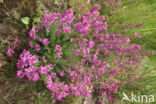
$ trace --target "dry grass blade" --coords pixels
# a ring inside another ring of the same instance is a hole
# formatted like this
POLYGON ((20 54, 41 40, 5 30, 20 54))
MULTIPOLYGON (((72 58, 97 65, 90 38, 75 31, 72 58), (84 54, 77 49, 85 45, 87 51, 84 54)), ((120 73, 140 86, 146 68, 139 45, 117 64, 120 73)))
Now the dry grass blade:
POLYGON ((3 0, 0 0, 0 3, 3 3, 3 0))

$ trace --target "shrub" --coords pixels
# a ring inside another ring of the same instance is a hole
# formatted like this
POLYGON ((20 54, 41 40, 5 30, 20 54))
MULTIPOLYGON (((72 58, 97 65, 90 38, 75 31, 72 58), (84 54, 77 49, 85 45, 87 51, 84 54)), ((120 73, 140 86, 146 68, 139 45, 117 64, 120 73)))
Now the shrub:
MULTIPOLYGON (((131 38, 136 36, 136 33, 134 36, 130 36, 119 34, 108 34, 107 31, 108 24, 107 24, 105 16, 101 16, 99 12, 100 6, 97 5, 90 10, 90 12, 75 17, 72 9, 68 9, 62 14, 58 13, 44 14, 44 18, 43 23, 29 31, 28 37, 29 39, 28 44, 29 48, 23 50, 23 51, 20 55, 16 65, 18 69, 17 76, 19 79, 26 78, 35 82, 40 80, 45 82, 47 88, 55 98, 57 100, 61 100, 68 97, 72 96, 77 97, 81 96, 84 97, 91 97, 96 98, 96 104, 102 102, 116 102, 114 95, 118 93, 118 89, 126 83, 130 82, 129 80, 133 78, 134 80, 135 73, 140 67, 142 63, 143 55, 143 50, 141 46, 136 44, 131 43, 131 38), (102 101, 104 97, 106 101, 102 101)), ((11 49, 8 49, 9 56, 15 52, 11 49)))

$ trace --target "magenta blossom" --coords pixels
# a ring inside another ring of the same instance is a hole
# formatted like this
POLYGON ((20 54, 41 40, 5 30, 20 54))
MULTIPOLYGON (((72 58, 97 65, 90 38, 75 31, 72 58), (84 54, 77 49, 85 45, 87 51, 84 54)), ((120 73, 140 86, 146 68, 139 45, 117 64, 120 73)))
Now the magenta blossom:
POLYGON ((34 30, 30 30, 29 33, 29 37, 33 39, 34 41, 36 38, 36 31, 34 30))
POLYGON ((20 54, 20 56, 16 65, 19 70, 20 70, 25 67, 34 65, 34 64, 38 62, 38 57, 34 55, 32 55, 29 51, 25 50, 20 54))
POLYGON ((32 81, 36 81, 35 82, 39 80, 39 74, 37 73, 33 73, 32 76, 32 81))
POLYGON ((77 56, 81 53, 80 52, 77 48, 74 52, 75 56, 77 56))
POLYGON ((41 49, 39 44, 37 44, 36 46, 35 44, 35 49, 36 51, 40 51, 41 49))
POLYGON ((11 44, 11 47, 14 47, 21 42, 19 39, 14 40, 11 44))
POLYGON ((56 45, 55 48, 57 51, 61 51, 62 49, 60 45, 56 45))
POLYGON ((109 73, 113 75, 114 74, 116 74, 120 71, 117 69, 112 69, 109 73))
POLYGON ((21 79, 22 78, 25 76, 24 72, 23 72, 19 70, 18 72, 17 70, 17 75, 16 73, 17 78, 21 79))
POLYGON ((61 52, 59 52, 55 55, 59 58, 62 58, 63 53, 61 52))
POLYGON ((40 59, 42 59, 42 62, 46 63, 46 57, 44 56, 40 59))
POLYGON ((89 48, 93 48, 95 43, 93 41, 89 41, 89 45, 88 43, 89 47, 89 48))
POLYGON ((70 33, 71 31, 71 27, 63 26, 62 31, 63 29, 63 33, 70 33))
POLYGON ((9 48, 6 53, 8 57, 9 56, 12 56, 14 54, 14 50, 11 48, 9 48))
POLYGON ((33 48, 33 41, 29 41, 28 44, 29 47, 33 48))
POLYGON ((40 38, 39 41, 40 42, 44 45, 48 45, 49 43, 48 39, 46 38, 40 38))
POLYGON ((126 42, 127 44, 130 43, 130 39, 128 38, 126 38, 126 42))
POLYGON ((59 75, 62 77, 65 76, 65 75, 64 71, 61 71, 59 75))

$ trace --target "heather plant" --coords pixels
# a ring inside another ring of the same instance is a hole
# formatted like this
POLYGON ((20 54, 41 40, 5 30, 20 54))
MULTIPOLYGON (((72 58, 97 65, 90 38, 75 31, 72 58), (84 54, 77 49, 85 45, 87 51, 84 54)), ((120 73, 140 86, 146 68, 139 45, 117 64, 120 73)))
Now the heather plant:
MULTIPOLYGON (((88 12, 84 14, 81 14, 75 17, 72 9, 68 9, 62 14, 58 13, 44 14, 43 23, 29 31, 28 36, 28 42, 27 44, 28 48, 24 49, 20 55, 16 65, 18 70, 17 71, 17 76, 19 79, 26 78, 35 82, 38 81, 44 81, 46 88, 50 91, 52 96, 54 96, 56 100, 60 101, 68 97, 76 97, 93 98, 96 104, 103 104, 106 102, 117 102, 114 96, 118 93, 118 89, 125 84, 130 82, 128 80, 134 80, 136 75, 137 70, 141 69, 142 61, 144 57, 143 50, 141 46, 136 44, 131 43, 131 38, 139 38, 138 34, 131 35, 131 36, 119 34, 110 34, 107 32, 108 28, 108 24, 105 16, 100 15, 99 10, 101 6, 97 5, 88 12)), ((14 52, 12 48, 7 51, 8 56, 12 56, 14 52)))

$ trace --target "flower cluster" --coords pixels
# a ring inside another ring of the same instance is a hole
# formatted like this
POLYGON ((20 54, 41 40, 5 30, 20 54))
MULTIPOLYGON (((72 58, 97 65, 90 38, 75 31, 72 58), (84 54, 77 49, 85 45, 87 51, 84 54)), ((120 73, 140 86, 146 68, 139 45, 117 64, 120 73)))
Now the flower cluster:
POLYGON ((20 70, 28 66, 31 66, 38 62, 38 57, 34 55, 32 55, 29 51, 25 50, 20 54, 18 61, 16 65, 19 70, 20 70))
POLYGON ((62 49, 60 45, 56 45, 55 48, 56 51, 58 51, 56 54, 56 55, 58 58, 62 58, 63 53, 62 52, 61 53, 62 49))
POLYGON ((7 56, 12 56, 14 54, 14 50, 12 48, 8 48, 7 53, 6 51, 7 56))
POLYGON ((48 45, 49 43, 48 39, 46 38, 39 38, 39 42, 40 42, 44 45, 48 45))
POLYGON ((106 31, 105 32, 107 31, 107 22, 103 22, 104 19, 105 21, 105 16, 99 16, 99 12, 97 10, 101 7, 95 7, 97 8, 93 8, 90 12, 83 15, 81 19, 81 22, 79 22, 75 24, 74 25, 75 30, 81 34, 81 35, 85 35, 93 32, 94 33, 98 33, 102 31, 106 31))
POLYGON ((9 56, 13 56, 14 52, 15 53, 13 48, 15 48, 21 41, 19 39, 15 39, 14 41, 9 44, 9 47, 6 53, 8 57, 9 56))
POLYGON ((20 78, 22 78, 26 76, 29 80, 35 81, 39 80, 39 75, 46 74, 51 70, 53 69, 53 65, 51 64, 44 66, 40 66, 38 67, 34 65, 38 62, 38 57, 34 55, 32 55, 29 51, 25 50, 20 54, 20 55, 19 59, 16 65, 18 69, 17 73, 17 77, 20 78))

